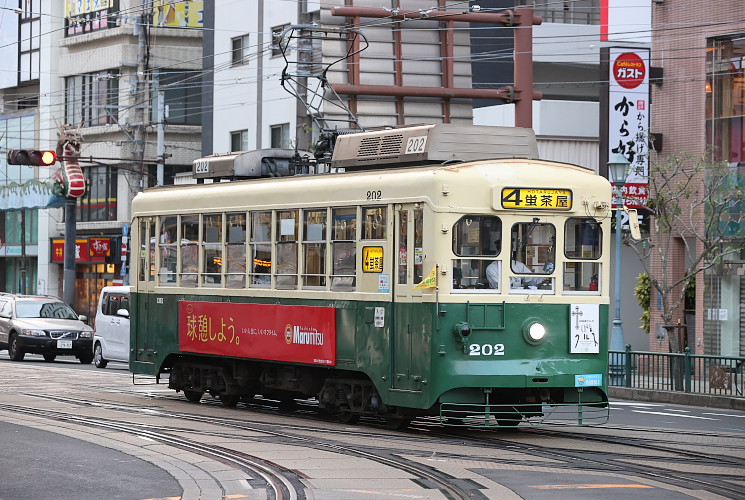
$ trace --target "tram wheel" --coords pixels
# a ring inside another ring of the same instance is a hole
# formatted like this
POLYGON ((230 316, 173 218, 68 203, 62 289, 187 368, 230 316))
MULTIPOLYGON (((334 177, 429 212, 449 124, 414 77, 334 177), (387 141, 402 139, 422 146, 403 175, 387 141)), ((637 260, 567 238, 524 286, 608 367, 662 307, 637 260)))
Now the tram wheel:
POLYGON ((235 408, 241 397, 237 395, 220 395, 219 398, 223 406, 230 408, 235 408))
POLYGON ((356 424, 359 420, 359 415, 348 410, 343 410, 337 414, 337 417, 340 422, 346 424, 356 424))
POLYGON ((46 362, 53 362, 56 358, 56 354, 43 354, 43 357, 46 362))
POLYGON ((193 402, 195 403, 200 401, 204 393, 200 391, 184 390, 183 392, 185 397, 189 402, 193 402))
POLYGON ((411 423, 411 419, 400 417, 388 417, 385 419, 386 423, 386 427, 391 430, 403 430, 407 428, 411 423))
POLYGON ((522 419, 522 416, 518 413, 503 413, 495 415, 495 418, 499 427, 509 428, 513 428, 518 426, 522 419))

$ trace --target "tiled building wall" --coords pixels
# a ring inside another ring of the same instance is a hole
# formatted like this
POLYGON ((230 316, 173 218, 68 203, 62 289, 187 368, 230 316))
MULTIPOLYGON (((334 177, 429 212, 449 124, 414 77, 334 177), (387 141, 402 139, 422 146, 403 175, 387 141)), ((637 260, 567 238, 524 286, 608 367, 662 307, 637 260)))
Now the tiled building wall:
MULTIPOLYGON (((658 156, 686 153, 702 156, 706 149, 706 69, 707 39, 714 37, 745 33, 745 23, 739 13, 745 12, 745 0, 730 0, 704 3, 692 0, 664 0, 653 4, 653 24, 652 67, 660 67, 663 71, 662 84, 652 85, 652 133, 663 135, 663 147, 658 156)), ((703 275, 699 274, 697 281, 696 319, 694 326, 695 334, 694 345, 689 345, 698 355, 704 352, 705 289, 703 275)), ((653 258, 651 265, 653 274, 667 273, 671 277, 683 271, 686 262, 683 242, 678 241, 670 266, 664 267, 659 258, 653 258)), ((654 351, 668 351, 668 340, 657 341, 655 333, 661 322, 657 293, 653 291, 651 295, 651 323, 650 349, 654 351)), ((682 305, 672 322, 684 320, 682 305)), ((701 252, 700 242, 696 247, 696 254, 701 252)))

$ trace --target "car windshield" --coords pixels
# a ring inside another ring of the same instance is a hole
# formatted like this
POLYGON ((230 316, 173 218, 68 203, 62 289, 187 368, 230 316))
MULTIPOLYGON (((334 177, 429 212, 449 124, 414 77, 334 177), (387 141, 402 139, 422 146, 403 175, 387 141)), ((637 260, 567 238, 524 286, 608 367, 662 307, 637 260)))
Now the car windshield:
POLYGON ((45 318, 68 319, 78 319, 78 315, 64 302, 56 301, 42 301, 35 300, 31 301, 16 301, 16 313, 18 318, 45 318))

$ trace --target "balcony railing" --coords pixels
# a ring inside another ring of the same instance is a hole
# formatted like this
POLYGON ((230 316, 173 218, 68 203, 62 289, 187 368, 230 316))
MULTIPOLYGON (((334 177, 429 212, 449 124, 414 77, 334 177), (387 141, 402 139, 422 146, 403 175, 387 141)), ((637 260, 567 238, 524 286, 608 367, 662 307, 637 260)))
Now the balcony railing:
POLYGON ((745 357, 733 357, 691 354, 690 348, 686 348, 684 353, 667 353, 632 351, 628 344, 625 351, 609 351, 609 385, 614 386, 665 391, 673 391, 720 396, 745 398, 745 357))

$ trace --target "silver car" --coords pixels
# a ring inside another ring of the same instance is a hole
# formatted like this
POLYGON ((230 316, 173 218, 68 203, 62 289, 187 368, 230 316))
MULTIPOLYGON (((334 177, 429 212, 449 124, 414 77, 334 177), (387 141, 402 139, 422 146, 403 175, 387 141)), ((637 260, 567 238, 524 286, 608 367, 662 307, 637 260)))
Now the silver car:
POLYGON ((93 361, 93 329, 85 324, 86 316, 79 315, 71 308, 57 297, 47 296, 0 293, 0 350, 7 349, 11 360, 22 361, 26 353, 41 354, 47 362, 51 362, 59 355, 76 356, 84 365, 93 361))

